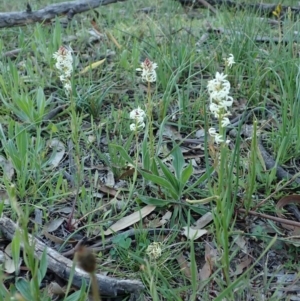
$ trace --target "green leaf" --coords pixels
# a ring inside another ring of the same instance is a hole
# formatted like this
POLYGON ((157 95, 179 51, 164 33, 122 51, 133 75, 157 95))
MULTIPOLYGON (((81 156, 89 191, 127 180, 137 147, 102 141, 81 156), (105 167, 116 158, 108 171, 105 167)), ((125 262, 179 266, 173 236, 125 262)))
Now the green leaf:
POLYGON ((19 263, 20 259, 20 242, 21 244, 20 232, 18 231, 16 231, 12 241, 11 247, 12 257, 14 261, 14 263, 16 270, 16 274, 18 274, 19 263))
POLYGON ((207 171, 194 183, 186 189, 185 188, 184 193, 186 193, 190 191, 196 187, 201 183, 208 179, 212 173, 213 173, 214 169, 213 167, 209 167, 207 171))
POLYGON ((79 290, 70 295, 64 300, 66 301, 76 301, 80 300, 81 292, 81 290, 79 290))
POLYGON ((151 168, 151 172, 156 175, 159 176, 159 173, 156 162, 154 159, 152 162, 151 168))
POLYGON ((39 273, 39 283, 40 285, 42 280, 45 276, 47 271, 47 254, 46 247, 43 252, 42 256, 40 260, 39 273))
POLYGON ((114 144, 110 144, 110 146, 114 148, 118 151, 119 151, 120 155, 124 158, 123 159, 135 166, 135 163, 122 146, 114 144))
POLYGON ((176 178, 173 174, 162 161, 158 158, 157 159, 157 160, 164 174, 167 179, 171 184, 177 192, 178 194, 180 191, 180 184, 176 178))
POLYGON ((33 296, 31 295, 30 286, 29 282, 25 280, 22 278, 18 278, 15 284, 17 289, 24 298, 28 301, 34 300, 33 296))
POLYGON ((35 122, 42 121, 45 113, 46 101, 43 89, 40 86, 37 91, 36 100, 37 105, 37 109, 36 113, 37 113, 36 119, 35 122))
POLYGON ((207 213, 209 210, 205 207, 201 205, 199 206, 198 204, 197 206, 195 205, 187 204, 187 206, 188 208, 196 213, 201 215, 201 216, 207 213))
POLYGON ((3 212, 4 206, 4 200, 3 200, 1 201, 0 202, 0 215, 1 217, 3 212))
POLYGON ((167 189, 167 192, 169 192, 173 198, 177 199, 178 197, 177 193, 174 189, 173 187, 165 178, 158 176, 142 171, 140 171, 142 175, 145 179, 150 181, 154 183, 167 189))
POLYGON ((182 154, 181 150, 179 146, 176 146, 173 152, 172 153, 173 160, 173 164, 172 164, 174 168, 176 177, 179 181, 181 178, 181 173, 185 163, 184 158, 182 154))
POLYGON ((146 196, 139 195, 138 198, 144 203, 149 205, 153 205, 157 207, 164 207, 168 205, 170 203, 166 200, 155 198, 150 197, 146 196))
POLYGON ((181 178, 181 183, 185 186, 187 182, 191 176, 193 172, 193 167, 191 163, 191 161, 186 168, 182 171, 181 178))
POLYGON ((150 170, 151 166, 150 167, 151 163, 149 152, 148 142, 147 139, 147 135, 145 135, 142 145, 142 163, 143 169, 148 170, 150 170))

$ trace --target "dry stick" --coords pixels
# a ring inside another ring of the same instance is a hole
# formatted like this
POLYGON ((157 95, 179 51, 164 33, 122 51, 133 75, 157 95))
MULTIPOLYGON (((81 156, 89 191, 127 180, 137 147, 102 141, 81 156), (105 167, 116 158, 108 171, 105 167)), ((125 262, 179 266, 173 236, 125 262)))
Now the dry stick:
POLYGON ((265 203, 277 193, 283 189, 283 188, 287 186, 298 178, 300 177, 300 172, 297 173, 288 181, 280 187, 277 189, 266 198, 263 200, 253 208, 253 212, 254 211, 265 203))
MULTIPOLYGON (((254 12, 261 14, 272 14, 272 13, 276 8, 278 4, 278 1, 273 1, 277 3, 272 4, 262 3, 249 3, 243 2, 239 3, 238 4, 236 0, 208 0, 210 5, 215 6, 219 6, 223 5, 229 7, 242 10, 249 9, 253 11, 254 12)), ((197 7, 194 0, 177 0, 184 5, 188 5, 192 6, 197 7)), ((290 7, 291 12, 295 15, 300 13, 300 8, 296 6, 294 7, 290 7)), ((283 12, 287 12, 289 10, 289 6, 282 6, 282 10, 283 12)), ((199 4, 206 7, 208 7, 202 3, 202 2, 198 0, 197 3, 201 3, 199 4)))
POLYGON ((238 209, 238 211, 244 213, 249 214, 260 217, 260 218, 264 218, 278 222, 284 224, 289 225, 300 228, 300 222, 298 222, 281 218, 269 215, 256 212, 251 210, 252 211, 248 211, 244 209, 238 209))
POLYGON ((217 14, 217 10, 210 4, 205 0, 197 0, 198 2, 199 3, 206 7, 207 8, 215 14, 217 14))
POLYGON ((76 14, 91 10, 103 5, 107 5, 113 3, 120 2, 126 0, 79 0, 66 2, 49 5, 41 9, 34 11, 12 12, 4 13, 0 13, 0 28, 10 27, 17 26, 22 26, 33 23, 38 22, 44 22, 49 21, 57 16, 66 15, 71 18, 76 14))
MULTIPOLYGON (((48 268, 56 275, 68 281, 72 272, 73 261, 66 258, 31 235, 28 235, 30 243, 35 247, 34 256, 40 259, 45 249, 46 249, 46 253, 48 268)), ((117 279, 99 274, 96 274, 97 285, 103 295, 112 296, 123 296, 129 293, 133 296, 137 296, 144 288, 143 284, 137 280, 131 280, 117 279)), ((22 232, 22 230, 10 219, 4 216, 0 217, 0 229, 3 235, 8 239, 12 240, 17 229, 22 232)), ((88 284, 90 280, 89 274, 76 267, 75 269, 72 284, 77 287, 81 287, 82 281, 85 280, 88 284)), ((23 249, 23 244, 20 245, 23 249)))

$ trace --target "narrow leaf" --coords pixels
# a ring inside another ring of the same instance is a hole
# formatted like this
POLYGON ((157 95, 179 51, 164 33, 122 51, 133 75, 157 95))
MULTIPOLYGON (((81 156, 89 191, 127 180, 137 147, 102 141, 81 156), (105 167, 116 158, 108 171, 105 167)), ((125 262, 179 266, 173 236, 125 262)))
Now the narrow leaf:
POLYGON ((172 185, 168 182, 165 178, 158 176, 145 172, 141 171, 141 173, 145 179, 146 179, 158 185, 163 187, 168 190, 169 194, 170 193, 176 200, 178 196, 172 185))
POLYGON ((176 177, 179 181, 181 177, 181 173, 184 166, 185 161, 180 148, 178 145, 172 153, 173 161, 173 165, 175 172, 176 177))
POLYGON ((83 74, 88 72, 89 71, 94 69, 102 65, 106 60, 105 58, 101 60, 93 63, 86 67, 82 70, 78 73, 80 74, 83 74))
POLYGON ((191 161, 188 166, 182 171, 181 178, 181 183, 182 183, 184 187, 191 176, 193 172, 193 167, 191 163, 191 161))
POLYGON ((156 207, 152 205, 148 205, 142 208, 142 209, 131 214, 122 218, 114 224, 107 230, 104 233, 104 235, 109 235, 113 233, 128 227, 137 222, 152 212, 156 207))

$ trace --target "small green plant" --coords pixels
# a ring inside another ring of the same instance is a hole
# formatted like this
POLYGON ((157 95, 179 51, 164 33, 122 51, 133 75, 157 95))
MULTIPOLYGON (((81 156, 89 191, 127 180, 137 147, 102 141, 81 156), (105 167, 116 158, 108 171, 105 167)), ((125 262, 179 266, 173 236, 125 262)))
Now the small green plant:
POLYGON ((141 170, 140 172, 143 178, 161 187, 161 191, 167 200, 172 199, 175 201, 179 201, 185 193, 185 189, 187 189, 187 184, 190 178, 193 173, 193 168, 191 162, 185 167, 186 164, 183 156, 179 146, 175 146, 175 147, 171 153, 172 163, 172 167, 174 174, 167 165, 161 159, 157 157, 155 161, 158 163, 159 169, 152 165, 152 172, 146 171, 141 170), (162 175, 158 172, 161 171, 162 175))

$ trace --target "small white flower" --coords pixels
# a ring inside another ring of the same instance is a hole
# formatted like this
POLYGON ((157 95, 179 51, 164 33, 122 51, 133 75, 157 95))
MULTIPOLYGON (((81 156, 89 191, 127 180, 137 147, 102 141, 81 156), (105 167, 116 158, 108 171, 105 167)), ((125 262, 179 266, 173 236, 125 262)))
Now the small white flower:
POLYGON ((209 131, 210 136, 214 137, 217 133, 215 128, 209 128, 208 133, 209 131))
POLYGON ((144 119, 146 115, 146 114, 139 106, 138 108, 131 111, 129 115, 130 119, 133 119, 135 122, 136 123, 130 124, 130 130, 133 131, 137 131, 143 129, 145 126, 144 119))
POLYGON ((138 108, 131 111, 129 115, 130 119, 136 120, 139 121, 143 121, 146 115, 145 111, 143 111, 139 106, 138 108))
POLYGON ((224 142, 224 140, 222 136, 223 135, 217 134, 216 134, 214 138, 215 138, 215 140, 216 144, 220 144, 220 143, 224 142))
POLYGON ((158 242, 154 242, 152 243, 147 247, 146 252, 149 257, 153 259, 156 259, 160 257, 162 253, 161 245, 162 244, 158 242))
POLYGON ((233 102, 233 98, 229 96, 227 96, 225 100, 224 98, 219 104, 219 106, 225 109, 225 110, 229 110, 227 109, 232 106, 233 102))
POLYGON ((222 73, 216 72, 216 76, 215 77, 216 81, 220 82, 224 82, 228 80, 226 80, 227 76, 227 75, 222 73))
POLYGON ((230 121, 228 117, 223 117, 221 121, 221 126, 224 127, 228 126, 230 123, 230 121))
POLYGON ((143 122, 138 122, 135 124, 130 124, 130 130, 133 131, 138 131, 144 128, 145 127, 145 123, 143 122))
MULTIPOLYGON (((221 135, 217 132, 215 128, 209 128, 208 133, 209 131, 210 136, 214 138, 216 144, 221 144, 219 143, 224 142, 224 140, 222 136, 223 135, 221 135)), ((230 142, 228 139, 228 143, 230 142)), ((227 144, 227 141, 226 142, 227 144)))
POLYGON ((211 112, 214 116, 216 118, 220 117, 219 116, 220 108, 221 110, 220 105, 219 107, 216 103, 212 102, 211 102, 209 106, 209 108, 211 112))
POLYGON ((72 90, 71 84, 68 80, 68 82, 65 82, 64 87, 64 88, 67 92, 71 92, 72 90))
POLYGON ((156 73, 155 69, 159 66, 157 64, 152 62, 151 62, 147 57, 143 63, 141 63, 141 68, 138 68, 135 70, 143 72, 142 73, 142 80, 146 82, 156 82, 156 73))
POLYGON ((215 77, 216 78, 209 81, 208 80, 207 88, 211 99, 220 99, 225 97, 229 94, 230 88, 230 82, 227 80, 226 79, 227 75, 225 75, 222 73, 217 72, 215 77))
POLYGON ((136 131, 137 127, 136 124, 130 124, 130 130, 132 131, 136 131))
POLYGON ((234 58, 233 54, 229 54, 229 57, 227 58, 225 58, 225 62, 226 66, 228 66, 230 69, 234 63, 235 64, 234 58))

